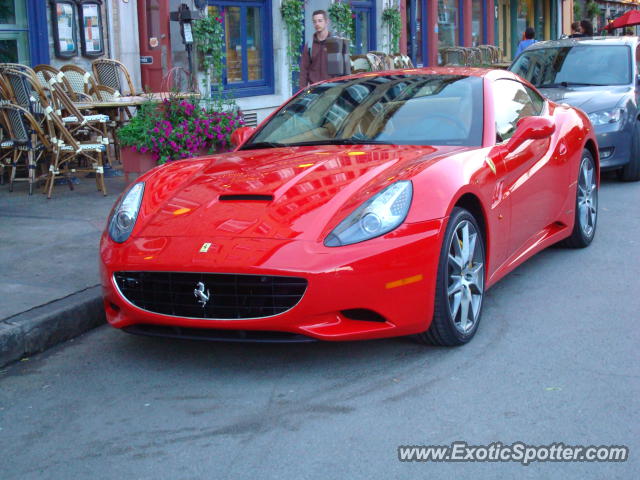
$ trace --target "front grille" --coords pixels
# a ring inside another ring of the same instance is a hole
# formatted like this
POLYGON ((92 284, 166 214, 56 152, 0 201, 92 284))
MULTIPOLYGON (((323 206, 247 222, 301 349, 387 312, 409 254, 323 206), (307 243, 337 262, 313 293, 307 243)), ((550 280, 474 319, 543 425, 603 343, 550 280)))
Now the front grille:
POLYGON ((122 295, 135 306, 154 313, 180 317, 215 319, 240 319, 268 317, 280 314, 290 309, 300 301, 307 287, 307 282, 305 278, 272 276, 203 273, 149 272, 116 272, 113 277, 122 295), (200 290, 204 294, 199 298, 210 297, 203 307, 195 290, 200 290))

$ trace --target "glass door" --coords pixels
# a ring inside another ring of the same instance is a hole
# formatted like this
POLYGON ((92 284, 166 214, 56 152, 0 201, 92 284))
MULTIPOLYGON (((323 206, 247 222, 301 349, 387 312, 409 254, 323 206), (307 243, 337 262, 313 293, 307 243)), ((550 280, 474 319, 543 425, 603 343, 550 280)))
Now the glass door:
POLYGON ((28 23, 26 9, 26 0, 0 0, 0 63, 15 63, 30 64, 29 47, 28 23))
POLYGON ((144 90, 148 89, 158 93, 162 88, 163 79, 171 68, 171 43, 169 27, 169 2, 162 0, 138 0, 138 18, 142 85, 144 90))

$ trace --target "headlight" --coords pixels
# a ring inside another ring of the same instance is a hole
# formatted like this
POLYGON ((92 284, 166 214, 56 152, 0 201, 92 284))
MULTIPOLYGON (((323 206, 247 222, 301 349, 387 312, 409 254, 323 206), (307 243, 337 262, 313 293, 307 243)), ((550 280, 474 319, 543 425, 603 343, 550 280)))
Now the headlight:
POLYGON ((139 210, 144 191, 144 182, 134 184, 123 197, 113 212, 108 225, 109 234, 113 241, 118 243, 122 243, 128 239, 135 225, 139 210))
POLYGON ((328 247, 334 247, 352 244, 380 236, 398 227, 406 218, 412 199, 412 183, 408 181, 399 181, 394 183, 375 195, 363 204, 338 225, 325 239, 324 245, 328 247))
POLYGON ((604 110, 588 114, 590 120, 594 127, 595 126, 609 124, 619 122, 622 118, 625 109, 619 108, 615 108, 608 110, 604 110))

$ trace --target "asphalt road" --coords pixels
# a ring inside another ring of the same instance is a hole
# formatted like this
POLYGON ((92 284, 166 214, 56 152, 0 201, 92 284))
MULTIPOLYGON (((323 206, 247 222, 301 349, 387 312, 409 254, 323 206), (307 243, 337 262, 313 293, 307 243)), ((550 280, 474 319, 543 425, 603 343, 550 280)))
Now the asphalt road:
POLYGON ((600 215, 595 242, 586 250, 548 249, 527 262, 487 293, 479 333, 469 346, 451 349, 418 346, 406 338, 354 343, 283 345, 216 344, 133 337, 105 326, 36 357, 17 363, 0 372, 0 476, 4 479, 202 479, 503 478, 626 478, 640 478, 640 332, 640 213, 640 184, 624 184, 605 178, 600 194, 600 215), (627 445, 631 456, 625 463, 433 463, 399 463, 398 445, 445 445, 461 440, 473 445, 521 441, 533 445, 627 445))

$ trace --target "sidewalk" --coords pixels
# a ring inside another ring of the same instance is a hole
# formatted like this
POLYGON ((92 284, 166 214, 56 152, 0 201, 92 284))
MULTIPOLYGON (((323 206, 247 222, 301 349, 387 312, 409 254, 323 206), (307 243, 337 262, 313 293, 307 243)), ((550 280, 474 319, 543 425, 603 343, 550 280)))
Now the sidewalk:
POLYGON ((126 186, 124 177, 105 178, 108 195, 104 196, 96 190, 95 179, 80 177, 72 192, 67 185, 56 185, 50 201, 37 190, 30 198, 26 182, 16 183, 12 194, 8 190, 8 183, 0 186, 0 366, 40 351, 77 335, 104 322, 99 283, 98 250, 100 237, 112 206, 126 186))

